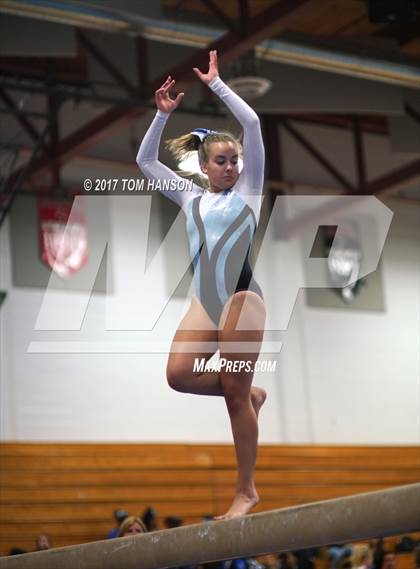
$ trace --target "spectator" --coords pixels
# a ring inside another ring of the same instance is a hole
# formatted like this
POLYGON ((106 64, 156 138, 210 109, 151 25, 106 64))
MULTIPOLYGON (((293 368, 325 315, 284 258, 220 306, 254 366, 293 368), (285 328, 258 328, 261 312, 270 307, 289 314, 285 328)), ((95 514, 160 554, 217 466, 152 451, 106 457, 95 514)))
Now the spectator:
POLYGON ((225 563, 225 569, 264 569, 264 566, 254 559, 237 558, 232 560, 227 560, 225 563))
POLYGON ((420 569, 420 543, 419 541, 415 549, 415 567, 416 569, 420 569))
POLYGON ((238 558, 226 562, 226 568, 229 569, 247 569, 247 564, 246 559, 242 558, 238 558))
POLYGON ((170 529, 171 529, 182 526, 183 524, 183 519, 179 517, 175 516, 169 516, 164 519, 165 528, 170 529))
MULTIPOLYGON (((341 557, 338 565, 337 569, 352 569, 352 551, 350 547, 349 547, 345 554, 341 557)), ((370 568, 373 569, 373 568, 374 567, 370 568)))
POLYGON ((381 565, 381 569, 396 569, 396 556, 394 552, 390 551, 386 552, 384 552, 382 559, 381 565))
POLYGON ((352 549, 347 545, 338 544, 334 544, 328 548, 328 552, 330 563, 331 569, 337 569, 340 565, 343 560, 348 557, 352 554, 352 549))
POLYGON ((381 569, 384 554, 385 554, 384 544, 384 540, 383 538, 379 538, 378 540, 373 542, 374 546, 373 553, 373 569, 381 569))
POLYGON ((156 512, 153 507, 147 507, 143 514, 141 518, 144 524, 149 532, 154 531, 158 529, 157 522, 156 517, 157 519, 156 512))
POLYGON ((290 552, 282 552, 284 553, 280 553, 278 557, 279 561, 279 569, 297 569, 297 561, 295 556, 290 552))
POLYGON ((114 518, 117 524, 117 527, 115 527, 109 532, 108 537, 109 538, 114 538, 118 536, 118 534, 119 528, 121 524, 129 515, 125 510, 121 509, 116 509, 118 510, 114 510, 113 515, 114 513, 114 518))
POLYGON ((373 555, 370 547, 366 544, 357 544, 353 546, 351 558, 351 564, 354 569, 370 569, 373 563, 373 555))
POLYGON ((51 548, 51 544, 49 539, 47 535, 43 534, 41 534, 37 536, 36 541, 36 551, 38 551, 47 550, 51 548))
POLYGON ((148 531, 145 525, 142 520, 138 517, 132 516, 127 516, 124 520, 120 526, 118 532, 117 537, 125 537, 142 533, 146 533, 148 531))
POLYGON ((9 557, 11 555, 17 555, 27 553, 29 552, 27 550, 16 547, 14 547, 10 549, 8 553, 9 557))
POLYGON ((247 568, 248 569, 265 569, 265 566, 255 559, 249 558, 247 560, 246 558, 247 568))
POLYGON ((312 548, 310 549, 305 549, 293 552, 294 557, 296 558, 297 564, 298 569, 314 569, 314 559, 318 551, 316 548, 312 548))
POLYGON ((395 553, 412 553, 416 547, 416 543, 414 539, 410 536, 402 536, 397 543, 395 549, 395 553))

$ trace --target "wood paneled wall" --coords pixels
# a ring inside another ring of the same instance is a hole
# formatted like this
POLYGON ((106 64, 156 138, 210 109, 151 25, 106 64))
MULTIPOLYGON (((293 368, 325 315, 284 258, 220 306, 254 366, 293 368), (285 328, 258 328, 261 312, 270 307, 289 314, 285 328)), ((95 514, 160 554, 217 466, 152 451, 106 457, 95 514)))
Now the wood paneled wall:
MULTIPOLYGON (((1 443, 0 448, 0 552, 5 553, 13 546, 33 550, 36 534, 48 533, 55 547, 103 539, 114 525, 113 510, 121 507, 136 515, 140 514, 151 504, 157 511, 162 528, 164 516, 175 515, 183 517, 186 523, 197 523, 205 515, 215 515, 227 510, 233 495, 235 476, 235 456, 233 447, 226 445, 141 444, 33 444, 1 443)), ((276 446, 264 445, 259 447, 256 480, 261 502, 256 511, 278 508, 391 487, 420 481, 420 451, 418 447, 304 446, 276 446)))

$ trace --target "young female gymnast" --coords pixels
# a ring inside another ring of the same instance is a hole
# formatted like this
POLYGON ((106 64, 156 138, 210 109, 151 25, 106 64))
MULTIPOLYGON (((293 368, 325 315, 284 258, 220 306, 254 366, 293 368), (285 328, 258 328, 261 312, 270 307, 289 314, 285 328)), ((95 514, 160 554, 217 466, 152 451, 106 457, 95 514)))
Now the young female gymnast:
MULTIPOLYGON (((229 511, 215 519, 225 519, 247 514, 259 501, 253 478, 256 457, 258 433, 258 413, 267 395, 262 388, 252 386, 253 367, 258 358, 265 325, 265 308, 260 288, 253 278, 248 258, 260 211, 264 169, 264 150, 259 120, 255 112, 219 78, 216 50, 209 53, 209 69, 206 74, 194 67, 195 74, 220 97, 243 127, 243 169, 239 174, 238 159, 242 149, 238 140, 230 133, 200 129, 168 142, 169 148, 178 159, 191 150, 197 149, 201 170, 208 178, 208 188, 204 189, 194 184, 192 191, 163 191, 164 195, 179 205, 185 213, 191 254, 193 262, 196 293, 187 312, 175 334, 168 359, 167 372, 168 383, 174 390, 196 394, 224 396, 229 413, 237 458, 237 476, 236 493, 229 511), (207 360, 219 349, 227 364, 219 371, 199 373, 193 371, 195 357, 207 360), (190 345, 198 347, 192 354, 190 345)), ((158 161, 158 152, 162 131, 170 114, 181 103, 183 92, 173 100, 168 93, 176 81, 169 76, 161 88, 156 91, 155 98, 158 111, 141 144, 137 158, 138 166, 149 179, 182 181, 174 172, 158 161)))

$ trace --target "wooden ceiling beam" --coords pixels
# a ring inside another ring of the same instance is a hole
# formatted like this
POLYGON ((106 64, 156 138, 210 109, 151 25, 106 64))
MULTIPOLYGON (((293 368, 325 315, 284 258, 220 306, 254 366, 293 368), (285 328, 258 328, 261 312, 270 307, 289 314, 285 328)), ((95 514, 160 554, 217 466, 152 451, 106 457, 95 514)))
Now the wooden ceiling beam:
POLYGON ((201 3, 205 5, 206 7, 226 28, 232 32, 236 32, 237 30, 235 22, 224 13, 213 0, 201 0, 201 3))
POLYGON ((415 160, 376 179, 370 182, 366 186, 366 194, 372 194, 376 195, 381 194, 389 194, 394 192, 411 182, 416 183, 420 178, 420 160, 415 160))
MULTIPOLYGON (((210 45, 191 56, 185 61, 166 72, 148 85, 145 91, 148 97, 152 97, 155 90, 161 85, 169 74, 177 79, 177 90, 183 90, 196 79, 192 69, 194 67, 206 68, 208 64, 208 51, 215 49, 219 52, 219 59, 221 64, 231 62, 254 47, 257 43, 274 36, 283 29, 285 24, 284 19, 301 5, 305 4, 309 0, 281 0, 274 5, 250 20, 249 33, 245 36, 241 36, 237 33, 229 32, 221 38, 214 41, 210 45)), ((149 109, 141 108, 120 108, 114 107, 89 122, 61 141, 56 149, 56 158, 62 163, 69 161, 72 157, 89 148, 115 131, 145 113, 149 109)), ((32 175, 48 170, 50 161, 48 156, 43 156, 34 162, 28 174, 32 175)), ((12 175, 17 177, 21 169, 12 175)))
POLYGON ((4 102, 10 111, 35 144, 39 141, 40 134, 34 126, 20 109, 13 99, 9 96, 7 92, 0 88, 0 97, 4 102))
POLYGON ((136 97, 138 94, 137 90, 126 78, 119 70, 89 38, 82 32, 78 29, 77 34, 77 39, 82 46, 98 63, 116 82, 129 96, 136 97))
POLYGON ((0 58, 0 70, 17 75, 37 77, 43 77, 49 74, 53 74, 56 79, 75 81, 87 81, 88 77, 87 63, 84 51, 79 48, 76 57, 18 57, 6 56, 0 58))
MULTIPOLYGON (((352 130, 353 118, 347 115, 327 114, 295 113, 288 113, 284 115, 290 120, 296 122, 310 123, 352 130)), ((372 116, 363 116, 359 115, 359 120, 361 129, 364 133, 383 135, 387 135, 388 133, 387 118, 372 116)))

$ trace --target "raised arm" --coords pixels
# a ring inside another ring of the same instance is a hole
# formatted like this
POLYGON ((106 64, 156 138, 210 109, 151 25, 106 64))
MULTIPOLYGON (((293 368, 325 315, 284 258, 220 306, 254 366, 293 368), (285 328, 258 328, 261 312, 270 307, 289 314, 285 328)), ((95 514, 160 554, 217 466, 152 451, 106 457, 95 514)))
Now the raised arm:
MULTIPOLYGON (((156 91, 155 96, 156 104, 158 110, 141 143, 137 156, 136 161, 140 169, 148 179, 163 181, 166 180, 174 180, 181 182, 182 178, 161 162, 158 158, 159 147, 162 133, 171 112, 176 109, 182 99, 183 93, 180 93, 173 101, 170 97, 169 92, 170 88, 174 85, 175 81, 169 76, 161 88, 156 91)), ((181 207, 191 198, 191 191, 180 190, 160 189, 161 193, 176 203, 181 207)), ((194 191, 198 191, 196 186, 194 191)))
POLYGON ((243 169, 241 173, 239 186, 241 193, 257 194, 262 193, 264 177, 264 168, 265 154, 259 118, 253 109, 240 97, 222 81, 218 74, 217 55, 216 51, 210 51, 209 71, 205 74, 194 68, 195 73, 203 82, 209 86, 212 90, 226 105, 241 125, 243 129, 243 169))

